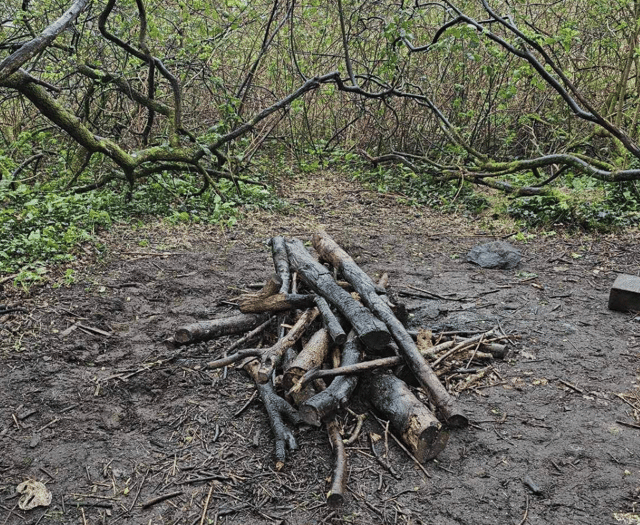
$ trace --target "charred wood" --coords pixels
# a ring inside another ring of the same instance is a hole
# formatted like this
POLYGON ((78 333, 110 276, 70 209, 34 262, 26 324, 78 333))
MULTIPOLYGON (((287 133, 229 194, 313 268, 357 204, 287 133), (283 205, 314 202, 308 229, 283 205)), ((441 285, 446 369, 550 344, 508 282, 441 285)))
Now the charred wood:
POLYGON ((333 241, 325 232, 313 234, 313 244, 323 260, 327 261, 340 270, 344 276, 354 287, 361 297, 363 301, 386 325, 400 348, 407 365, 423 387, 425 388, 447 424, 453 427, 463 427, 468 425, 468 420, 459 407, 457 402, 451 397, 434 372, 420 353, 415 343, 402 324, 395 316, 386 302, 381 299, 376 292, 374 283, 365 272, 360 269, 352 258, 333 241))
POLYGON ((378 319, 367 309, 336 283, 328 269, 314 259, 307 251, 299 240, 293 240, 286 243, 290 264, 298 273, 301 279, 311 288, 336 307, 349 322, 364 345, 375 349, 385 347, 390 340, 390 335, 384 323, 378 319))
POLYGON ((334 344, 341 345, 345 343, 347 336, 338 319, 332 311, 326 300, 323 297, 315 296, 315 303, 319 311, 322 318, 324 328, 327 330, 330 337, 334 344))
POLYGON ((367 397, 373 406, 384 418, 389 420, 392 426, 418 461, 422 462, 435 458, 446 446, 449 437, 448 433, 427 407, 413 394, 406 384, 392 374, 376 372, 367 375, 365 382, 367 397))
MULTIPOLYGON (((325 390, 312 397, 300 406, 300 414, 303 420, 307 423, 316 426, 320 426, 321 422, 332 416, 340 409, 345 407, 347 402, 357 385, 358 381, 357 376, 338 376, 333 381, 325 390)), ((360 360, 361 350, 361 346, 359 340, 356 336, 353 330, 349 335, 342 351, 342 355, 341 364, 346 366, 355 364, 360 360)))
POLYGON ((291 423, 297 424, 302 421, 298 413, 293 407, 277 394, 271 382, 261 383, 258 376, 259 362, 255 359, 245 364, 244 368, 255 382, 260 396, 267 412, 271 428, 275 438, 276 471, 281 470, 284 466, 286 458, 287 450, 296 450, 298 447, 294 436, 290 429, 284 423, 283 416, 287 418, 291 423))
POLYGON ((230 317, 222 318, 190 324, 178 328, 173 338, 176 345, 182 345, 205 341, 221 336, 242 333, 253 329, 268 319, 268 315, 264 314, 241 314, 230 317))

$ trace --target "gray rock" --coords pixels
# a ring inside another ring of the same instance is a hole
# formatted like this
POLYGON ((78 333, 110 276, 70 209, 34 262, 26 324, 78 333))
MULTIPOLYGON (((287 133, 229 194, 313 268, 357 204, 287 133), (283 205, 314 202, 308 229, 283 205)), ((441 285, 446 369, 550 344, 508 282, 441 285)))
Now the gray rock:
POLYGON ((507 242, 501 241, 492 242, 477 246, 470 250, 467 256, 467 261, 475 263, 484 268, 509 269, 515 268, 519 263, 521 259, 521 252, 507 242))

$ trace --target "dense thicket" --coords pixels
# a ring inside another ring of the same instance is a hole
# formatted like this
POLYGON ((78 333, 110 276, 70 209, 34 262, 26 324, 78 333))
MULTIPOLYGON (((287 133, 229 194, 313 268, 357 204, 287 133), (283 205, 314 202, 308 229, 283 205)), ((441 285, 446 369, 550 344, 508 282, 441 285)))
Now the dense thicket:
POLYGON ((195 174, 202 179, 202 189, 214 188, 220 179, 250 177, 252 158, 267 144, 278 144, 297 155, 311 148, 340 146, 367 155, 375 162, 400 162, 418 174, 437 179, 473 182, 518 195, 547 193, 549 185, 567 174, 583 174, 609 183, 640 179, 638 129, 640 5, 630 0, 533 3, 519 0, 440 2, 325 1, 295 2, 111 0, 103 1, 75 0, 11 0, 0 15, 0 127, 4 165, 0 173, 6 185, 32 168, 38 178, 55 174, 80 193, 120 179, 132 187, 158 173, 195 174))

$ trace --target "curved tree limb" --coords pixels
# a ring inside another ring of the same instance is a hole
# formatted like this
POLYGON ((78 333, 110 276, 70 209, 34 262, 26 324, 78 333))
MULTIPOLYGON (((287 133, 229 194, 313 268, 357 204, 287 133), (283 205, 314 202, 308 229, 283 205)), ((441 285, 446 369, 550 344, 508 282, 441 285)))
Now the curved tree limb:
POLYGON ((59 18, 52 24, 47 27, 40 35, 25 43, 16 51, 0 62, 0 83, 16 72, 28 61, 46 49, 57 37, 61 33, 71 24, 72 24, 89 3, 89 0, 75 0, 71 7, 59 18))

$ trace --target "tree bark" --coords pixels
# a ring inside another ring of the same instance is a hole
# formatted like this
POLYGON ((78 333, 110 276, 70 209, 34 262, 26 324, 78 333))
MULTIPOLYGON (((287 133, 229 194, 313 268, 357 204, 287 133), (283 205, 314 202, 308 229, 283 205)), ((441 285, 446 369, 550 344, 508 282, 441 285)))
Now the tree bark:
POLYGON ((373 406, 382 416, 390 421, 392 426, 400 435, 403 441, 419 462, 423 462, 434 458, 445 448, 449 438, 449 434, 426 406, 418 399, 414 395, 405 383, 390 373, 375 372, 367 375, 365 380, 367 397, 373 406))
POLYGON ((346 342, 347 336, 338 319, 331 310, 329 305, 323 297, 315 296, 315 303, 322 317, 324 327, 328 332, 330 337, 334 344, 340 346, 346 342))
POLYGON ((291 282, 290 268, 286 249, 285 240, 282 236, 272 237, 271 241, 272 255, 276 272, 280 276, 281 282, 281 287, 278 293, 288 293, 291 282))
POLYGON ((249 313, 272 312, 284 311, 294 309, 301 309, 311 307, 315 305, 315 295, 309 294, 300 294, 279 293, 266 297, 254 297, 244 296, 239 299, 239 308, 242 313, 249 313))
MULTIPOLYGON (((358 376, 339 376, 334 379, 327 389, 319 393, 308 400, 300 406, 300 415, 305 422, 311 425, 320 426, 322 421, 330 417, 346 405, 349 398, 357 386, 358 380, 358 376)), ((345 366, 355 364, 360 360, 361 349, 359 340, 356 336, 354 330, 350 333, 342 351, 341 364, 345 366)))
POLYGON ((415 343, 402 324, 395 316, 388 305, 377 295, 374 284, 367 274, 362 271, 348 254, 337 245, 325 232, 313 234, 313 243, 321 258, 329 262, 336 268, 340 269, 345 277, 354 287, 361 297, 364 303, 386 324, 398 345, 406 363, 420 383, 425 388, 447 424, 453 427, 464 427, 468 425, 468 420, 455 401, 449 394, 438 378, 419 351, 415 343))
POLYGON ((302 350, 290 365, 283 375, 283 386, 285 391, 289 391, 294 385, 298 383, 305 373, 314 368, 321 366, 329 352, 330 340, 327 330, 323 328, 317 331, 309 340, 302 350))
POLYGON ((242 333, 251 330, 269 319, 269 316, 265 314, 241 314, 233 316, 195 323, 179 327, 175 333, 174 338, 176 344, 182 345, 205 341, 221 336, 242 333))
POLYGON ((321 295, 336 307, 349 322, 364 345, 375 349, 382 348, 390 341, 390 335, 383 322, 373 316, 371 312, 338 285, 331 275, 328 269, 313 259, 299 240, 293 240, 286 243, 290 263, 307 285, 321 295))
POLYGON ((282 398, 277 395, 271 382, 262 384, 259 379, 258 372, 259 364, 258 360, 251 360, 249 363, 245 364, 244 368, 254 381, 266 410, 275 440, 276 470, 279 471, 283 468, 285 463, 287 450, 296 450, 298 447, 294 436, 290 429, 286 426, 283 420, 283 416, 287 417, 292 423, 297 424, 302 421, 297 411, 282 398))

